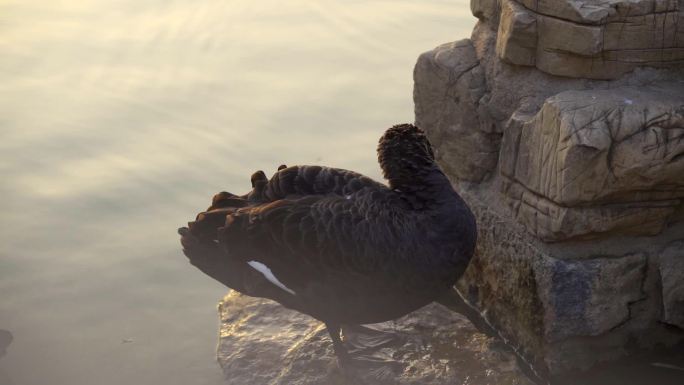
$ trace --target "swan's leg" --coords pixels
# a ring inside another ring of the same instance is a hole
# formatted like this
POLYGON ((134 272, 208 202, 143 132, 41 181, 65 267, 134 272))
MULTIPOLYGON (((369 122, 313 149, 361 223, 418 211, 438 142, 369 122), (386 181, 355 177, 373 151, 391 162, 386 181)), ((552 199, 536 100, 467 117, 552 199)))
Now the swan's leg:
POLYGON ((325 324, 332 341, 335 354, 338 360, 338 364, 342 367, 348 363, 350 359, 349 354, 346 348, 343 344, 341 338, 341 325, 326 322, 325 324))
POLYGON ((382 352, 383 348, 401 341, 400 336, 359 326, 344 327, 345 341, 350 334, 351 336, 349 343, 353 346, 354 351, 350 352, 342 341, 341 336, 342 326, 337 324, 326 323, 326 327, 331 337, 339 368, 349 382, 357 385, 370 384, 376 385, 394 383, 397 376, 404 369, 402 364, 393 360, 386 352, 382 352), (363 333, 365 337, 359 337, 359 333, 363 333))
POLYGON ((468 304, 456 289, 452 288, 435 301, 453 311, 456 312, 464 316, 481 332, 491 337, 500 337, 499 334, 483 316, 478 311, 468 304))

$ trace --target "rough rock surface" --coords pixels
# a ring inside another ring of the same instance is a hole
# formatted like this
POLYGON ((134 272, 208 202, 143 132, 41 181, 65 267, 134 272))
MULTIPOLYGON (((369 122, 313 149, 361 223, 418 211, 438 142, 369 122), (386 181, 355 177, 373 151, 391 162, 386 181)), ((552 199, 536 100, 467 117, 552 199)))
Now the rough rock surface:
POLYGON ((559 204, 567 206, 593 202, 610 202, 650 200, 666 200, 684 197, 684 94, 684 84, 665 83, 638 87, 621 87, 609 90, 587 90, 562 92, 547 99, 538 114, 528 122, 505 131, 505 141, 513 145, 502 152, 502 173, 523 184, 526 188, 559 204))
POLYGON ((684 341, 684 60, 684 1, 665 0, 471 0, 471 10, 479 20, 470 39, 442 45, 419 56, 414 72, 416 124, 426 130, 440 163, 476 213, 479 229, 478 250, 458 289, 528 357, 552 376, 559 376, 660 345, 671 346, 684 341))
MULTIPOLYGON (((419 60, 415 70, 416 83, 415 94, 417 100, 430 100, 429 108, 442 110, 442 114, 416 112, 427 120, 419 123, 424 126, 441 127, 432 132, 431 140, 445 144, 438 155, 440 163, 450 172, 462 176, 467 179, 480 180, 493 170, 496 165, 500 140, 500 133, 492 131, 493 126, 472 111, 477 111, 479 101, 485 93, 484 73, 481 69, 472 43, 467 39, 439 46, 434 50, 426 53, 419 60), (451 137, 458 137, 459 141, 447 140, 451 137)), ((416 104, 417 111, 423 106, 416 104)))
POLYGON ((656 237, 619 237, 587 242, 544 243, 526 231, 498 197, 498 189, 489 187, 488 191, 481 191, 482 185, 460 184, 460 190, 478 218, 478 245, 475 257, 458 286, 460 291, 539 369, 552 377, 562 378, 578 369, 587 370, 599 363, 658 346, 672 346, 684 340, 684 331, 667 325, 676 325, 671 316, 669 322, 663 306, 681 311, 681 270, 674 269, 670 277, 660 271, 664 258, 672 260, 682 255, 677 242, 684 234, 684 223, 673 226, 656 237), (661 245, 671 245, 667 250, 661 245))
POLYGON ((668 324, 674 325, 684 330, 684 242, 680 241, 668 245, 661 255, 660 270, 660 274, 662 278, 662 292, 664 309, 662 321, 668 324))
MULTIPOLYGON (((272 301, 243 296, 231 291, 219 305, 221 324, 218 351, 218 360, 224 371, 227 384, 244 385, 282 384, 287 385, 333 385, 354 384, 353 380, 343 376, 337 368, 328 334, 321 323, 303 314, 287 309, 272 301)), ((378 329, 395 333, 401 337, 402 343, 384 347, 373 354, 378 357, 392 362, 392 375, 383 380, 383 384, 416 384, 529 385, 533 384, 518 370, 515 356, 494 340, 478 332, 465 318, 437 304, 431 304, 394 322, 375 325, 378 329)), ((362 380, 366 376, 359 371, 359 376, 362 380)))
POLYGON ((562 76, 598 79, 615 79, 639 66, 645 65, 662 67, 682 65, 684 60, 684 3, 680 0, 502 0, 498 2, 489 0, 481 1, 473 0, 472 4, 486 3, 486 6, 475 7, 485 19, 499 20, 496 52, 499 58, 511 64, 533 66, 547 73, 562 76))
POLYGON ((501 156, 501 173, 507 180, 506 194, 511 200, 519 220, 540 238, 551 241, 615 231, 633 234, 658 234, 684 199, 684 84, 657 83, 640 87, 619 87, 608 90, 587 90, 562 92, 547 99, 537 114, 529 120, 509 125, 504 134, 501 156))

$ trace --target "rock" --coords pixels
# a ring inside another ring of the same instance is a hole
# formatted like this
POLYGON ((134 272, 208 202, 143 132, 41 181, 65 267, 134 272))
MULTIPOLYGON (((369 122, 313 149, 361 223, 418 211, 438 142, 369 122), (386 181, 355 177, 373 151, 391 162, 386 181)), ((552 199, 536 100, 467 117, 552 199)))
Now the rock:
MULTIPOLYGON (((673 3, 671 11, 662 11, 655 13, 638 16, 626 16, 612 22, 607 23, 603 29, 602 44, 602 48, 606 51, 635 50, 649 50, 655 47, 666 48, 672 48, 683 47, 677 40, 677 34, 681 27, 677 25, 678 19, 683 13, 681 8, 676 13, 677 4, 673 3)), ((673 49, 672 52, 681 52, 681 50, 673 49)), ((669 60, 676 60, 674 57, 669 60)), ((638 58, 639 54, 634 56, 638 58)))
POLYGON ((660 272, 662 283, 662 293, 664 308, 664 312, 662 320, 664 322, 678 327, 684 329, 684 241, 679 241, 668 245, 661 255, 660 272))
POLYGON ((615 234, 632 235, 655 235, 663 231, 668 220, 678 208, 679 200, 650 201, 619 204, 604 204, 600 205, 571 207, 562 206, 522 188, 520 184, 511 182, 505 179, 502 182, 502 191, 517 220, 525 226, 527 230, 541 240, 551 242, 574 240, 587 240, 599 238, 605 238, 615 234))
POLYGON ((496 51, 498 56, 505 59, 512 64, 530 66, 534 66, 536 58, 537 24, 537 17, 532 13, 514 1, 510 0, 503 0, 501 4, 501 19, 499 23, 496 45, 496 51))
POLYGON ((591 56, 596 55, 602 51, 603 47, 603 30, 599 27, 588 25, 579 24, 555 18, 537 15, 537 46, 540 51, 565 52, 581 56, 591 56))
POLYGON ((503 60, 511 64, 533 66, 547 73, 569 77, 599 79, 615 79, 639 66, 645 65, 661 67, 678 66, 684 63, 684 28, 680 22, 684 17, 684 4, 675 0, 608 0, 599 2, 587 0, 502 0, 498 2, 487 0, 480 1, 473 0, 470 5, 474 15, 498 30, 497 43, 497 54, 503 60))
POLYGON ((541 306, 544 310, 544 340, 551 343, 579 336, 598 336, 627 322, 630 316, 630 304, 643 299, 642 285, 646 274, 646 258, 644 254, 630 254, 623 256, 593 256, 589 259, 575 260, 565 260, 546 257, 534 272, 538 286, 541 306))
POLYGON ((435 155, 451 172, 463 179, 479 181, 494 169, 497 161, 500 135, 492 131, 486 120, 471 112, 477 109, 485 92, 484 76, 473 46, 468 39, 446 44, 420 56, 415 69, 415 81, 418 86, 414 90, 416 105, 417 116, 421 116, 423 120, 417 122, 417 125, 435 127, 427 133, 431 141, 441 143, 435 155), (443 116, 432 111, 444 111, 449 116, 443 116))
MULTIPOLYGON (((311 384, 340 385, 348 383, 336 368, 330 340, 325 329, 321 323, 303 314, 287 309, 272 301, 243 296, 235 292, 230 292, 219 305, 221 324, 218 351, 218 360, 224 372, 227 384, 269 384, 298 385, 311 384)), ((377 329, 394 333, 400 336, 403 343, 381 349, 378 354, 395 362, 393 376, 382 383, 395 384, 512 384, 529 385, 533 384, 518 370, 515 356, 494 340, 480 333, 463 317, 437 304, 431 304, 394 322, 375 325, 377 329)))
POLYGON ((646 87, 622 87, 606 90, 566 91, 549 98, 534 117, 523 123, 511 124, 504 134, 501 164, 501 173, 507 180, 504 191, 510 199, 519 219, 535 234, 548 242, 615 231, 632 234, 658 234, 684 199, 684 134, 684 88, 679 84, 659 84, 646 87))
POLYGON ((546 15, 560 19, 585 24, 599 24, 616 13, 617 3, 622 0, 614 1, 615 0, 600 1, 573 0, 523 0, 522 2, 528 8, 540 14, 546 15))
POLYGON ((476 254, 458 288, 520 352, 551 378, 560 379, 603 363, 648 351, 656 346, 671 346, 684 342, 684 267, 681 262, 684 242, 684 45, 684 2, 672 0, 472 0, 471 9, 479 20, 469 40, 443 45, 420 56, 414 72, 416 124, 426 130, 441 164, 476 215, 479 234, 476 254))
MULTIPOLYGON (((553 378, 563 378, 572 373, 588 370, 598 363, 613 360, 660 345, 672 346, 684 340, 684 330, 664 326, 661 322, 662 299, 659 266, 661 245, 684 235, 684 224, 680 224, 653 238, 633 237, 580 242, 546 244, 527 232, 497 198, 497 190, 481 191, 480 186, 460 185, 460 191, 478 219, 478 243, 476 255, 458 285, 459 290, 486 315, 492 324, 507 338, 542 372, 553 378)), ((684 281, 674 279, 673 287, 684 288, 684 281)))
POLYGON ((472 14, 478 18, 488 21, 494 25, 496 25, 500 22, 498 20, 499 14, 499 0, 471 0, 470 5, 472 14))
POLYGON ((513 177, 534 191, 562 205, 572 205, 597 201, 630 202, 644 200, 660 200, 684 197, 684 139, 684 84, 663 83, 639 87, 619 87, 607 90, 587 90, 562 92, 546 100, 540 111, 530 123, 523 125, 523 138, 519 139, 524 149, 519 149, 540 161, 540 165, 545 162, 539 158, 552 157, 544 166, 538 167, 532 164, 518 164, 516 159, 505 159, 516 167, 513 177), (541 150, 537 152, 531 148, 531 142, 536 142, 541 150), (531 178, 523 177, 522 172, 531 178), (523 171, 527 167, 534 169, 523 171), (539 178, 531 175, 540 174, 539 178))

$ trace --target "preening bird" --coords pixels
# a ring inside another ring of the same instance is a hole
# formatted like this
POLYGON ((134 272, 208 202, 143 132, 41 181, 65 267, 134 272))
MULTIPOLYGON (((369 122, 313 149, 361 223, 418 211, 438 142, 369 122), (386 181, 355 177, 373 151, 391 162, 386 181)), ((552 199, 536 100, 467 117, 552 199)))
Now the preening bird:
POLYGON ((268 298, 325 322, 340 364, 351 359, 340 337, 340 326, 376 323, 396 319, 432 302, 449 291, 465 270, 473 254, 476 242, 476 224, 472 213, 436 163, 431 145, 423 132, 413 125, 404 124, 390 127, 380 139, 377 154, 387 185, 352 171, 319 166, 281 166, 269 180, 261 170, 252 175, 252 191, 240 196, 225 192, 215 194, 211 206, 186 227, 179 229, 184 252, 194 266, 230 288, 249 296, 268 298))

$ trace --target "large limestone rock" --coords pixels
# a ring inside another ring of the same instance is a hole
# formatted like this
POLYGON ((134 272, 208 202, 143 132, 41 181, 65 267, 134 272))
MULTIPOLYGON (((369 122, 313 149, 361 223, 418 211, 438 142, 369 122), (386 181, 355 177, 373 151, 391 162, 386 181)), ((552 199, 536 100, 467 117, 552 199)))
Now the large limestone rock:
POLYGON ((550 241, 586 236, 595 237, 611 231, 638 235, 660 233, 684 199, 684 84, 663 83, 637 87, 620 87, 608 90, 587 90, 562 92, 547 99, 537 114, 527 121, 510 124, 504 134, 501 162, 501 173, 506 179, 506 194, 511 200, 518 219, 540 238, 550 241))
POLYGON ((486 315, 493 324, 518 347, 519 351, 542 371, 553 377, 563 378, 580 370, 587 370, 599 363, 614 360, 658 346, 672 346, 684 340, 684 331, 681 327, 682 293, 681 265, 674 266, 681 259, 684 224, 673 225, 654 238, 624 236, 591 241, 544 243, 524 229, 503 203, 497 202, 498 190, 485 191, 463 184, 460 189, 478 218, 479 239, 475 257, 458 286, 459 290, 486 315))
POLYGON ((684 17, 684 1, 671 0, 501 0, 500 5, 495 1, 488 0, 482 1, 472 0, 473 4, 486 3, 485 7, 474 6, 484 17, 493 20, 499 19, 496 51, 499 58, 512 64, 536 67, 547 73, 562 76, 598 79, 615 79, 639 66, 647 65, 661 67, 677 66, 684 63, 684 28, 680 22, 684 17))
POLYGON ((424 119, 419 125, 440 128, 431 132, 432 139, 444 144, 438 155, 441 164, 450 171, 467 179, 480 180, 489 174, 496 166, 500 141, 500 132, 484 117, 472 112, 478 110, 479 104, 486 91, 483 70, 480 66, 472 43, 468 39, 446 44, 424 54, 418 62, 415 70, 416 86, 414 91, 416 100, 431 100, 430 104, 416 104, 417 115, 424 119), (441 109, 442 114, 430 114, 431 109, 441 109), (420 111, 423 105, 430 109, 425 111, 420 111), (457 136, 458 140, 448 140, 457 136))
POLYGON ((471 0, 471 11, 480 19, 470 39, 442 45, 420 56, 414 70, 416 124, 424 128, 435 146, 437 158, 471 206, 478 219, 479 241, 476 257, 458 287, 523 354, 552 376, 562 376, 657 346, 671 346, 684 341, 684 103, 683 27, 684 1, 607 0, 601 1, 545 0, 471 0))
MULTIPOLYGON (((231 291, 219 305, 221 323, 218 350, 218 360, 225 374, 226 384, 249 385, 351 385, 350 378, 342 376, 337 368, 328 334, 321 323, 303 314, 287 309, 272 301, 243 296, 231 291)), ((533 385, 518 369, 515 356, 495 340, 480 333, 462 316, 436 304, 431 304, 394 322, 375 325, 377 329, 396 334, 399 338, 397 343, 386 346, 373 353, 376 358, 389 361, 383 380, 379 381, 374 377, 367 378, 367 373, 360 369, 358 373, 359 380, 365 379, 374 384, 418 384, 529 385, 533 385)))

